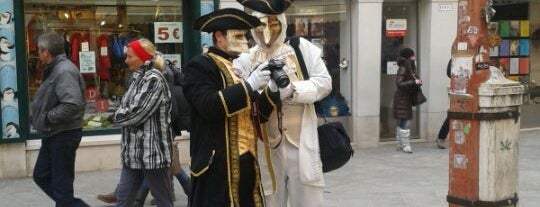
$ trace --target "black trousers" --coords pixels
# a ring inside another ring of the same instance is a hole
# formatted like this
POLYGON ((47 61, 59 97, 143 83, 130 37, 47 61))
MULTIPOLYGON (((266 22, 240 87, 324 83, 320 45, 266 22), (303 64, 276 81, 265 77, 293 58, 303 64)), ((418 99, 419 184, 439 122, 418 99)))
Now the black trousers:
POLYGON ((57 207, 72 207, 89 206, 80 199, 74 197, 74 192, 73 188, 76 151, 78 149, 82 136, 82 129, 75 129, 73 130, 64 131, 56 135, 42 139, 42 144, 33 173, 33 180, 47 195, 55 201, 57 207))
POLYGON ((449 131, 449 120, 447 117, 444 122, 439 131, 438 135, 438 139, 446 139, 448 135, 449 131))
POLYGON ((253 207, 255 206, 253 194, 256 186, 255 178, 256 178, 255 174, 254 157, 250 152, 243 154, 240 158, 240 170, 239 193, 240 207, 253 207))

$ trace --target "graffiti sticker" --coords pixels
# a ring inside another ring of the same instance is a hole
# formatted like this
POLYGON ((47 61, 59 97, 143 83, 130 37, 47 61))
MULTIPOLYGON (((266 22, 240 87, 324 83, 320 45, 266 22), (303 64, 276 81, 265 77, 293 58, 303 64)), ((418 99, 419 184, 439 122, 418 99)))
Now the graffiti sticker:
POLYGON ((461 145, 465 143, 465 135, 463 131, 455 131, 454 134, 454 141, 456 144, 461 145))
POLYGON ((465 155, 461 154, 454 154, 454 157, 453 162, 454 168, 461 169, 467 169, 467 166, 468 160, 465 155))

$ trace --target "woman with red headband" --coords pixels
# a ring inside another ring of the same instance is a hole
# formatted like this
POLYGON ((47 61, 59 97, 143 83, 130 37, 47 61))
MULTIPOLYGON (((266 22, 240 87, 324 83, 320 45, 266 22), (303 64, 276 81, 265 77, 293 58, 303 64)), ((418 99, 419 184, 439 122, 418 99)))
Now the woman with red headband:
POLYGON ((173 207, 171 192, 171 182, 169 174, 169 168, 172 162, 171 152, 173 135, 170 126, 171 97, 166 80, 163 75, 164 67, 164 59, 158 55, 155 47, 149 40, 139 39, 128 44, 127 55, 125 62, 132 73, 129 83, 129 88, 122 98, 121 105, 115 113, 114 118, 117 124, 122 127, 121 151, 122 169, 120 181, 117 191, 118 200, 117 206, 121 207, 133 205, 137 191, 143 180, 147 180, 151 191, 155 198, 158 207, 173 207))

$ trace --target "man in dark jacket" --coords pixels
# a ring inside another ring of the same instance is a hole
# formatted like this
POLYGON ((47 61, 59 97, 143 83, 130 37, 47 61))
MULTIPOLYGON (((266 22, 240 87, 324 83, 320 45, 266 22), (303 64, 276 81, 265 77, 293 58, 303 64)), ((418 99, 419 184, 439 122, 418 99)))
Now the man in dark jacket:
POLYGON ((42 143, 33 174, 34 181, 44 192, 56 202, 56 206, 70 207, 75 206, 89 206, 81 200, 74 197, 73 191, 75 156, 82 136, 82 125, 85 106, 84 91, 84 81, 77 68, 71 61, 67 59, 64 50, 64 39, 56 33, 45 33, 38 38, 38 51, 40 60, 46 65, 43 74, 43 81, 37 92, 31 105, 32 119, 32 125, 42 139, 42 143))
POLYGON ((260 138, 260 121, 266 121, 276 106, 280 106, 279 92, 274 93, 266 89, 270 78, 270 71, 264 70, 265 64, 261 65, 246 77, 240 77, 232 67, 232 62, 240 53, 248 49, 247 41, 245 35, 248 29, 256 27, 262 23, 256 18, 236 9, 222 9, 201 17, 194 24, 195 29, 206 32, 212 33, 216 47, 210 47, 208 53, 194 57, 183 69, 183 89, 185 96, 192 108, 191 113, 190 152, 191 156, 192 190, 190 200, 192 206, 208 206, 255 207, 264 206, 264 196, 260 179, 260 169, 257 162, 257 138, 260 138))

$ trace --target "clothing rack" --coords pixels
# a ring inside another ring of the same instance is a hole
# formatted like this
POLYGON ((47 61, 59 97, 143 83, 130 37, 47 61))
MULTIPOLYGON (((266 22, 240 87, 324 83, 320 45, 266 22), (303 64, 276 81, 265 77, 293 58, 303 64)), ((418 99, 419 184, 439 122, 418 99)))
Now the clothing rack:
POLYGON ((85 28, 64 28, 56 27, 52 27, 50 28, 56 31, 67 32, 89 32, 87 31, 94 32, 106 32, 116 34, 131 33, 135 33, 139 34, 142 32, 141 31, 133 29, 113 29, 85 28))

